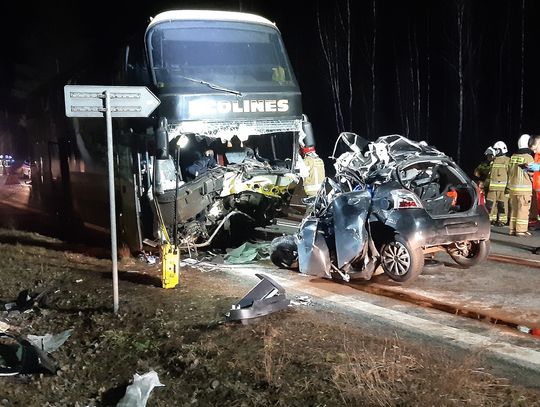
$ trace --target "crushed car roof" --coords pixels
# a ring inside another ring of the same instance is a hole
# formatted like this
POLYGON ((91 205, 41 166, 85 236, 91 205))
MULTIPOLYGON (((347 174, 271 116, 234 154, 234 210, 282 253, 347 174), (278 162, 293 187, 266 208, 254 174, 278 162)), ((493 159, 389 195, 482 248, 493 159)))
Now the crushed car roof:
POLYGON ((383 177, 383 181, 389 178, 392 171, 399 165, 414 158, 425 157, 442 158, 450 160, 452 159, 432 146, 428 145, 425 141, 417 142, 400 135, 390 135, 379 137, 376 141, 368 142, 353 133, 343 133, 338 137, 334 151, 335 152, 338 144, 341 140, 350 150, 337 157, 334 165, 338 174, 347 174, 351 175, 351 171, 360 180, 366 180, 376 175, 383 177), (350 141, 352 136, 355 141, 350 141))

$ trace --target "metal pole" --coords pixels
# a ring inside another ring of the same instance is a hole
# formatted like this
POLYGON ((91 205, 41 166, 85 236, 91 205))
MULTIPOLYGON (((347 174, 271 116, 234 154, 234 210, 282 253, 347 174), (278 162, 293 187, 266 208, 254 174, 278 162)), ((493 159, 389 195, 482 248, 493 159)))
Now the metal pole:
POLYGON ((110 219, 111 243, 112 272, 113 282, 113 307, 115 315, 118 311, 119 307, 118 277, 117 256, 116 216, 115 199, 114 174, 113 147, 112 124, 110 101, 110 95, 109 91, 105 91, 105 110, 107 134, 108 169, 109 193, 110 219))

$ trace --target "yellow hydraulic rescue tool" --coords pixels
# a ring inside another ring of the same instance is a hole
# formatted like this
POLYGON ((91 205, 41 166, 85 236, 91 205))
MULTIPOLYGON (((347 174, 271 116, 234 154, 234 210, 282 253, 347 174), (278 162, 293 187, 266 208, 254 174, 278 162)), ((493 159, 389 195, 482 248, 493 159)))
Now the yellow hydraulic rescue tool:
POLYGON ((174 212, 173 243, 171 243, 159 206, 157 203, 158 215, 161 225, 162 230, 166 243, 161 246, 162 268, 162 287, 166 289, 174 288, 179 284, 180 252, 178 246, 177 213, 178 192, 179 184, 179 179, 181 175, 178 168, 180 149, 180 137, 176 146, 176 163, 175 167, 176 171, 175 177, 176 185, 175 189, 174 212))
POLYGON ((166 239, 166 243, 161 246, 162 274, 162 287, 166 289, 175 288, 179 282, 179 254, 178 245, 171 244, 167 231, 162 223, 162 230, 166 239))
MULTIPOLYGON (((161 246, 162 276, 162 288, 168 289, 171 288, 175 288, 179 283, 180 259, 179 250, 175 240, 175 244, 171 243, 162 215, 159 205, 154 198, 157 216, 165 242, 161 246)), ((175 235, 178 233, 174 230, 175 235)), ((176 212, 176 205, 175 210, 176 212)))

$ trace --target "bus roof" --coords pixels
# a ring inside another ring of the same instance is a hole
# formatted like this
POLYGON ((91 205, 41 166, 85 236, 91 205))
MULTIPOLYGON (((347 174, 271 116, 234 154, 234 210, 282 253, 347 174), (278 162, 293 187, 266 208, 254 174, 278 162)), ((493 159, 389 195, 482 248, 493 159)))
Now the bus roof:
POLYGON ((164 21, 183 20, 229 21, 246 22, 267 25, 277 29, 275 24, 263 17, 253 14, 237 12, 209 10, 172 10, 164 12, 157 15, 153 18, 147 28, 164 21))

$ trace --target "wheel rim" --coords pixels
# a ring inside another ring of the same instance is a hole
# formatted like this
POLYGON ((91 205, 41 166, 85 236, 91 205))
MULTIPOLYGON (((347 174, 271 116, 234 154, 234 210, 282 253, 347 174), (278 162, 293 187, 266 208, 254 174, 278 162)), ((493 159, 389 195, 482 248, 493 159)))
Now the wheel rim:
POLYGON ((386 245, 381 256, 383 265, 386 271, 394 275, 398 276, 402 276, 406 274, 409 270, 411 262, 410 254, 406 247, 402 243, 398 242, 392 242, 386 245))

